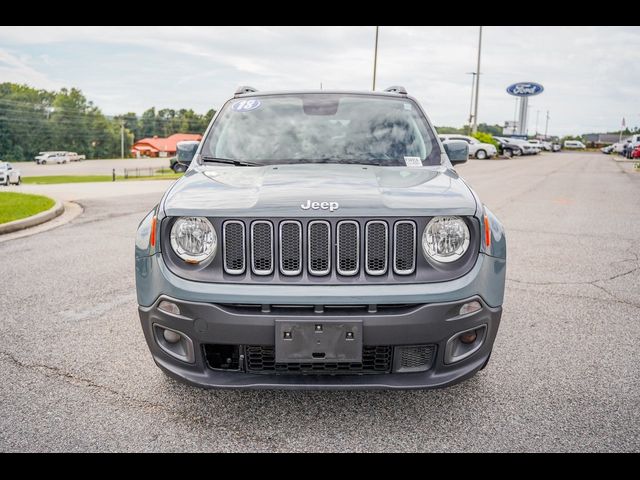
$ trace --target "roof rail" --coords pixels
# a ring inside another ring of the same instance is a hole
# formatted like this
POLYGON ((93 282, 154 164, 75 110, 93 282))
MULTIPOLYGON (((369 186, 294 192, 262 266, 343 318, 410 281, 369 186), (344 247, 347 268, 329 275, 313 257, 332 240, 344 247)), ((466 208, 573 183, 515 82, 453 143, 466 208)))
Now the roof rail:
POLYGON ((407 93, 406 89, 402 86, 392 86, 390 87, 385 89, 384 92, 395 93, 402 95, 407 95, 407 93))
POLYGON ((253 93, 258 91, 258 90, 252 87, 248 86, 239 86, 236 90, 234 94, 234 96, 236 96, 248 93, 253 93))

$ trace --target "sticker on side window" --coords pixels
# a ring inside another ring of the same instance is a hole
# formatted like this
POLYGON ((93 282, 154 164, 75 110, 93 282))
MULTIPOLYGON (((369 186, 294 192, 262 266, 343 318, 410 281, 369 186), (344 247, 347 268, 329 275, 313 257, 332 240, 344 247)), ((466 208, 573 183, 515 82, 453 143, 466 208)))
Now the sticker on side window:
POLYGON ((233 111, 238 112, 246 112, 255 110, 261 106, 261 102, 257 99, 248 99, 246 100, 241 100, 233 103, 231 107, 233 111))
POLYGON ((422 161, 420 157, 406 156, 404 158, 407 167, 421 167, 423 166, 422 161))

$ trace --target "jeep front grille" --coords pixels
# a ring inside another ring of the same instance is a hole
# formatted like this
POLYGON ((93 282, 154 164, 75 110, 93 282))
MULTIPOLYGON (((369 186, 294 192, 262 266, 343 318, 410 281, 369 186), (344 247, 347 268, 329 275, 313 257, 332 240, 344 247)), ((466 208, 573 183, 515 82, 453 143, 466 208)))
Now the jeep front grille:
POLYGON ((224 268, 227 273, 232 274, 242 274, 245 270, 245 231, 243 222, 232 220, 223 223, 223 244, 224 268))
POLYGON ((326 275, 330 272, 331 258, 331 232, 329 223, 325 221, 311 221, 308 226, 308 269, 310 274, 318 276, 326 275))
POLYGON ((415 268, 416 250, 416 227, 414 221, 397 221, 394 226, 394 250, 393 257, 394 271, 399 274, 412 274, 415 268))
POLYGON ((334 220, 290 220, 274 221, 260 219, 246 222, 234 219, 222 222, 222 237, 223 267, 226 274, 242 276, 248 268, 252 274, 264 276, 275 274, 290 277, 305 275, 316 277, 347 277, 360 275, 381 276, 392 273, 396 275, 411 275, 416 271, 417 241, 417 228, 414 220, 383 220, 379 219, 367 220, 344 219, 334 220))
POLYGON ((282 221, 280 225, 280 268, 283 275, 292 276, 299 275, 302 271, 302 227, 299 221, 282 221))
POLYGON ((273 227, 270 221, 262 220, 252 222, 251 227, 251 255, 252 271, 257 275, 269 275, 273 273, 273 262, 274 250, 273 227))
POLYGON ((366 244, 365 253, 366 257, 365 261, 366 269, 366 273, 370 275, 382 275, 387 272, 388 250, 388 231, 386 222, 382 221, 371 221, 366 224, 366 244))

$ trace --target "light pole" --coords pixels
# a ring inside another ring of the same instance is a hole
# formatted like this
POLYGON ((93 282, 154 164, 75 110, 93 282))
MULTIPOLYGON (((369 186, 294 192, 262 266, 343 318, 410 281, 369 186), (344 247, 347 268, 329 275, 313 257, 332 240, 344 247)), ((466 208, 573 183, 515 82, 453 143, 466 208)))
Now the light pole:
POLYGON ((482 25, 479 28, 479 36, 478 49, 477 64, 475 80, 476 80, 475 97, 475 106, 474 110, 473 121, 472 134, 477 133, 478 119, 478 112, 479 90, 479 83, 481 71, 481 59, 482 37, 482 25))
POLYGON ((547 140, 548 134, 548 128, 550 116, 549 117, 549 112, 547 109, 546 115, 545 132, 545 140, 547 140))
POLYGON ((467 74, 472 76, 471 87, 471 94, 470 107, 468 125, 468 132, 469 134, 472 127, 473 115, 474 96, 475 80, 475 76, 478 74, 475 72, 467 72, 467 74))
POLYGON ((376 26, 375 37, 374 59, 373 68, 373 82, 372 89, 374 92, 376 88, 376 84, 377 62, 378 45, 379 31, 379 26, 376 26))
POLYGON ((539 117, 540 109, 536 110, 536 117, 535 134, 537 138, 538 132, 538 127, 539 117))

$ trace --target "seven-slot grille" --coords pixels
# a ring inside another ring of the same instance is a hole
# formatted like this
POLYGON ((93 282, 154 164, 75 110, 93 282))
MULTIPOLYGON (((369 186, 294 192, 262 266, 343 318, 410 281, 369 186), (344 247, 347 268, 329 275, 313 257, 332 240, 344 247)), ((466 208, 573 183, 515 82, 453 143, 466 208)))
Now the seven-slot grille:
POLYGON ((223 255, 223 264, 226 274, 241 275, 246 271, 246 256, 250 259, 249 268, 252 273, 258 275, 272 275, 277 267, 282 275, 293 276, 302 274, 304 269, 310 276, 327 276, 334 270, 340 276, 358 275, 363 267, 365 274, 378 276, 385 275, 391 268, 396 275, 409 275, 416 271, 416 223, 410 220, 385 221, 381 220, 358 221, 354 220, 341 220, 334 224, 324 220, 312 220, 305 224, 296 220, 271 221, 267 220, 256 220, 245 223, 239 220, 227 220, 222 225, 223 255))

